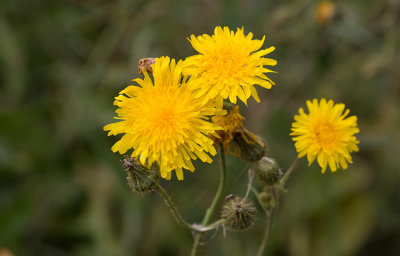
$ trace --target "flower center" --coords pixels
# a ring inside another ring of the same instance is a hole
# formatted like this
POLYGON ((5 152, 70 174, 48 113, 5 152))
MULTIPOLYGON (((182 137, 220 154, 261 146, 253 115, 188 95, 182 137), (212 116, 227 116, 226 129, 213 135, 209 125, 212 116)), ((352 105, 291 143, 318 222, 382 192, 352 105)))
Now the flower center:
POLYGON ((169 126, 173 122, 174 116, 173 112, 172 111, 168 109, 164 109, 159 113, 158 120, 161 125, 165 125, 169 126))
POLYGON ((155 110, 151 119, 152 125, 154 130, 157 130, 162 133, 166 136, 177 128, 178 117, 180 113, 178 113, 176 109, 172 107, 167 107, 163 106, 157 110, 155 110))
POLYGON ((317 124, 314 128, 314 132, 316 141, 320 146, 324 148, 328 148, 332 146, 332 144, 336 142, 337 137, 337 133, 333 126, 331 124, 327 123, 319 123, 321 124, 317 124))
POLYGON ((244 62, 243 58, 241 56, 237 56, 238 54, 239 53, 234 53, 237 55, 233 55, 232 51, 223 51, 225 52, 220 52, 216 55, 213 56, 214 61, 211 61, 209 65, 210 65, 208 69, 210 73, 214 73, 217 77, 222 75, 225 77, 236 76, 240 75, 247 66, 244 62))

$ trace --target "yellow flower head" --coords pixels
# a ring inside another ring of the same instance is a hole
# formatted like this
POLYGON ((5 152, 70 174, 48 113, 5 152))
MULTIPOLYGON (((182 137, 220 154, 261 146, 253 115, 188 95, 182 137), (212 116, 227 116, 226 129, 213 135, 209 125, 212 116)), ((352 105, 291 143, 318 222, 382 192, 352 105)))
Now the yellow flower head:
POLYGON ((138 158, 143 165, 151 166, 153 162, 157 162, 160 167, 160 173, 163 178, 171 179, 171 173, 174 169, 179 180, 183 179, 183 168, 194 172, 194 167, 191 160, 199 158, 204 162, 212 162, 211 158, 206 152, 215 155, 216 151, 208 134, 216 135, 215 130, 221 129, 218 125, 211 123, 208 117, 217 114, 222 114, 222 110, 218 110, 203 98, 195 98, 192 92, 186 88, 191 85, 191 80, 181 75, 183 64, 182 60, 177 63, 168 57, 161 57, 152 66, 153 71, 154 83, 144 69, 144 79, 133 79, 139 86, 129 86, 121 92, 113 104, 119 107, 116 112, 121 121, 104 126, 104 130, 109 130, 108 135, 126 134, 112 147, 113 152, 124 154, 128 149, 133 149, 131 156, 138 158))
POLYGON ((294 117, 295 121, 292 125, 292 133, 290 134, 295 142, 295 146, 300 158, 306 155, 310 166, 316 157, 318 163, 322 169, 323 174, 326 170, 328 164, 333 173, 339 168, 347 169, 348 165, 347 162, 352 163, 352 159, 350 155, 353 151, 358 151, 357 145, 359 142, 354 135, 359 132, 357 125, 357 117, 353 116, 347 117, 349 113, 348 109, 343 113, 345 109, 345 105, 341 103, 336 105, 332 100, 327 101, 323 98, 319 103, 316 98, 312 102, 307 100, 307 106, 310 114, 305 114, 303 108, 299 108, 299 114, 294 117))
POLYGON ((192 34, 189 40, 193 47, 199 54, 186 58, 184 73, 198 78, 192 84, 191 89, 196 90, 196 98, 205 95, 210 99, 216 99, 218 107, 222 107, 222 100, 229 98, 230 102, 236 103, 238 98, 247 104, 247 99, 252 95, 258 103, 259 98, 254 85, 257 84, 265 88, 270 89, 275 83, 264 74, 266 73, 275 72, 263 67, 266 65, 274 66, 277 62, 272 59, 263 57, 276 49, 272 47, 263 50, 259 50, 263 45, 265 37, 261 40, 252 40, 253 34, 251 33, 245 36, 243 29, 237 29, 236 34, 227 27, 222 28, 217 26, 214 31, 214 35, 210 36, 206 34, 197 37, 192 34))

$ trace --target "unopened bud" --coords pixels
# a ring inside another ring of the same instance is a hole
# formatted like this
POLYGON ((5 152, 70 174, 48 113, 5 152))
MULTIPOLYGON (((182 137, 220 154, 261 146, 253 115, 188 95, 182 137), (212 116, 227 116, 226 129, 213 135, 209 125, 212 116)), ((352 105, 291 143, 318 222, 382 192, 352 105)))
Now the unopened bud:
POLYGON ((225 226, 233 230, 243 230, 250 227, 254 222, 256 213, 256 209, 251 201, 246 198, 241 198, 237 196, 231 196, 227 198, 225 203, 223 206, 221 217, 225 220, 225 226))
POLYGON ((143 70, 146 70, 148 74, 153 72, 151 65, 156 62, 156 58, 143 58, 139 60, 139 64, 137 68, 139 72, 139 73, 143 74, 143 70))
POLYGON ((235 147, 233 147, 239 149, 239 155, 241 159, 247 162, 255 162, 259 160, 263 157, 266 152, 266 147, 262 139, 258 136, 246 130, 244 130, 236 133, 235 134, 234 138, 231 143, 233 143, 235 147))
POLYGON ((157 164, 153 164, 149 169, 134 158, 126 158, 122 160, 122 163, 125 168, 127 175, 127 182, 129 186, 133 192, 149 192, 153 190, 153 189, 158 183, 160 179, 159 168, 157 164))
POLYGON ((258 177, 260 181, 263 185, 272 185, 278 182, 281 178, 283 174, 281 170, 275 160, 271 158, 264 156, 259 160, 257 164, 256 171, 258 177))
POLYGON ((274 184, 276 185, 266 186, 264 187, 263 191, 258 194, 258 200, 260 204, 264 210, 269 212, 273 209, 277 207, 279 203, 280 196, 283 190, 280 184, 274 184))

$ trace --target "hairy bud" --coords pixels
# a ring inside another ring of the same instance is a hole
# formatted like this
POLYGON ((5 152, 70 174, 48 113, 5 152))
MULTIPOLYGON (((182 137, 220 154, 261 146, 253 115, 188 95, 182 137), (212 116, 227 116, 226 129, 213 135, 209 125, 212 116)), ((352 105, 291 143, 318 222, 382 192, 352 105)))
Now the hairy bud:
POLYGON ((133 192, 149 192, 153 190, 153 189, 158 183, 160 179, 159 168, 157 164, 153 164, 150 168, 144 166, 138 161, 134 158, 129 157, 122 160, 122 163, 126 171, 127 175, 127 182, 129 186, 133 192))
POLYGON ((264 187, 262 192, 259 193, 257 197, 260 204, 265 211, 269 212, 273 209, 274 209, 278 206, 280 197, 282 192, 283 192, 282 186, 280 184, 276 184, 274 185, 266 186, 264 187))
POLYGON ((283 173, 274 159, 264 156, 258 162, 255 170, 259 179, 263 185, 272 185, 276 183, 280 180, 283 175, 283 173))
POLYGON ((251 201, 245 198, 241 198, 237 196, 230 196, 226 198, 226 202, 223 206, 221 217, 225 219, 225 226, 233 230, 243 230, 251 226, 254 222, 256 213, 256 209, 251 201))

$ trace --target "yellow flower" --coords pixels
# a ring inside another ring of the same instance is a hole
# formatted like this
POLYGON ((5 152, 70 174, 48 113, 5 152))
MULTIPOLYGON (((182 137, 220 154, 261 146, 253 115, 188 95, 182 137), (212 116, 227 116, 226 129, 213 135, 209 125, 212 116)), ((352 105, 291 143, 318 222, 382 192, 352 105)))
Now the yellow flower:
POLYGON ((264 73, 275 72, 263 67, 266 65, 273 66, 278 62, 272 59, 262 57, 272 52, 276 48, 272 47, 263 50, 259 50, 263 45, 265 37, 261 40, 252 40, 253 34, 249 33, 246 37, 242 29, 237 28, 236 34, 227 27, 222 28, 217 26, 214 31, 214 35, 210 36, 206 34, 196 37, 192 34, 189 40, 193 47, 199 54, 186 58, 184 73, 199 78, 194 81, 190 88, 196 91, 196 98, 205 95, 210 99, 216 99, 218 107, 222 107, 223 99, 229 99, 231 103, 236 103, 238 98, 247 104, 247 99, 252 95, 258 103, 260 101, 254 85, 257 84, 265 88, 270 89, 275 83, 264 73))
POLYGON ((156 60, 155 64, 152 64, 154 83, 144 69, 144 79, 133 79, 139 86, 129 86, 121 92, 115 99, 114 105, 120 107, 116 112, 121 121, 104 126, 104 130, 109 130, 108 135, 126 134, 112 147, 113 152, 123 154, 132 148, 132 157, 137 157, 143 165, 151 166, 153 162, 157 162, 160 167, 160 173, 163 178, 170 179, 174 169, 179 180, 183 179, 183 168, 193 172, 195 168, 190 160, 199 158, 204 162, 210 163, 212 160, 208 154, 215 155, 216 151, 208 134, 216 135, 215 130, 220 129, 218 125, 211 123, 209 117, 218 114, 222 114, 223 110, 218 110, 203 98, 195 98, 192 92, 186 88, 191 85, 191 80, 186 77, 182 77, 181 73, 184 62, 180 61, 176 64, 175 60, 168 57, 163 57, 156 60))
POLYGON ((327 101, 323 98, 319 103, 316 98, 312 102, 307 100, 307 106, 310 114, 305 114, 303 108, 299 108, 299 114, 294 117, 295 121, 292 125, 292 133, 290 134, 295 142, 295 146, 300 158, 306 155, 310 166, 316 157, 318 163, 322 169, 323 174, 326 170, 328 164, 333 173, 339 168, 347 169, 348 165, 347 162, 352 163, 351 153, 358 150, 357 144, 359 143, 354 135, 359 132, 357 125, 357 117, 353 116, 347 117, 349 113, 348 109, 343 113, 345 109, 345 105, 341 103, 336 105, 332 100, 327 101))

